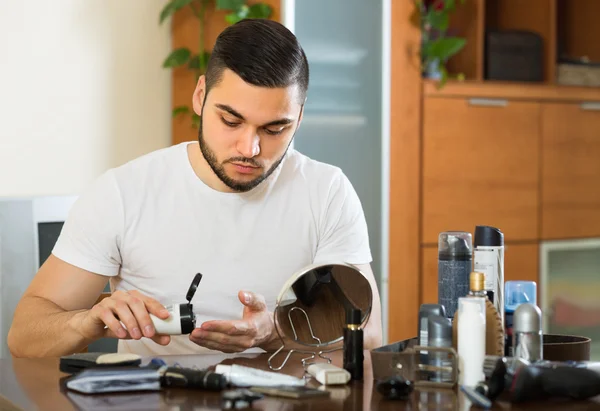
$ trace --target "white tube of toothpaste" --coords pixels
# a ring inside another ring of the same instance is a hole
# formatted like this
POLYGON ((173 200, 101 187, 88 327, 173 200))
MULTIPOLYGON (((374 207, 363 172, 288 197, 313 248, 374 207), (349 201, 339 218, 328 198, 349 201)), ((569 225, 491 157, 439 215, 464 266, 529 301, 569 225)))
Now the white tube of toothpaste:
POLYGON ((305 380, 288 375, 273 372, 265 371, 249 367, 238 365, 224 365, 220 364, 216 366, 215 372, 224 375, 228 383, 238 387, 243 387, 260 386, 264 387, 277 386, 305 386, 305 380))

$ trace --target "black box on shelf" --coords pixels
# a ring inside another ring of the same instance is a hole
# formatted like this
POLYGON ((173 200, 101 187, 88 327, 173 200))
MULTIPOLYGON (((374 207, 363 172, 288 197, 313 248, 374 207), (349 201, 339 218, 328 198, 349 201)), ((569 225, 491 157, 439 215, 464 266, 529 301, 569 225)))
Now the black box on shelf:
POLYGON ((514 30, 491 30, 486 33, 485 66, 485 76, 487 80, 538 82, 544 81, 544 62, 543 39, 539 34, 530 31, 514 30))

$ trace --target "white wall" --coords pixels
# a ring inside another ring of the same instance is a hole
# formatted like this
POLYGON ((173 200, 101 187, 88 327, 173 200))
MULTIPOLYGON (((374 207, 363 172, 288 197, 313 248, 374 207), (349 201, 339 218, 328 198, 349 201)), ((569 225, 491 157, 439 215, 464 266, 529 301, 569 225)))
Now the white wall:
POLYGON ((165 0, 1 0, 0 5, 0 196, 15 196, 76 194, 107 168, 115 166, 148 152, 171 144, 170 116, 171 96, 170 71, 162 68, 161 63, 170 50, 170 30, 168 22, 159 28, 158 17, 165 0))

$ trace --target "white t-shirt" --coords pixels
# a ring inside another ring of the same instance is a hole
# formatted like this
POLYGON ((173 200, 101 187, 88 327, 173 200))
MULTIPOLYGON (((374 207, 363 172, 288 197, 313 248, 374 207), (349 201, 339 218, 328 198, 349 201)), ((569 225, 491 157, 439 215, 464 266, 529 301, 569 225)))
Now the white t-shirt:
MULTIPOLYGON (((73 206, 52 253, 58 258, 86 270, 110 277, 111 290, 137 290, 165 304, 185 303, 185 295, 195 274, 201 272, 204 276, 192 301, 197 318, 197 326, 208 320, 241 318, 243 307, 237 296, 240 290, 249 290, 264 296, 271 312, 281 288, 289 277, 309 264, 336 261, 357 264, 370 263, 372 259, 364 214, 359 199, 350 182, 339 168, 315 161, 291 149, 275 172, 253 190, 243 193, 227 193, 214 190, 197 177, 189 161, 186 142, 150 153, 104 173, 81 195, 73 206)), ((193 343, 185 336, 174 336, 168 346, 161 346, 148 339, 119 341, 119 352, 134 352, 144 356, 211 352, 193 343)))

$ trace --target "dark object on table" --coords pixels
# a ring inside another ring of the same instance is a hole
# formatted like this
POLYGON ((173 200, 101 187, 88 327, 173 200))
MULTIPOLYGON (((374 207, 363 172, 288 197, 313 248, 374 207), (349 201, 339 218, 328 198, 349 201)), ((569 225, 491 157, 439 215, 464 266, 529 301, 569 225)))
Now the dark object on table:
POLYGON ((90 352, 86 353, 77 353, 60 357, 59 368, 60 371, 65 373, 74 374, 88 368, 114 367, 121 366, 139 366, 141 363, 141 357, 136 354, 127 354, 96 352, 90 352))
POLYGON ((590 369, 570 366, 566 363, 560 363, 544 362, 531 364, 522 359, 514 357, 504 357, 486 356, 484 363, 484 373, 487 380, 477 385, 476 391, 492 400, 498 397, 503 390, 507 391, 509 401, 513 403, 554 399, 558 398, 576 400, 584 400, 600 395, 600 374, 590 369))
POLYGON ((344 329, 343 350, 343 368, 350 373, 352 380, 362 380, 364 372, 364 356, 363 352, 364 348, 364 341, 363 330, 361 326, 362 313, 360 309, 349 309, 346 314, 346 325, 344 329))
POLYGON ((511 359, 511 357, 486 356, 484 360, 484 369, 485 381, 480 382, 475 388, 475 391, 488 398, 493 401, 497 398, 504 392, 506 381, 510 371, 527 363, 518 359, 511 359))
POLYGON ((406 400, 413 391, 414 387, 412 383, 399 376, 395 376, 378 382, 377 385, 377 390, 385 399, 394 400, 406 400))
POLYGON ((248 389, 235 389, 223 392, 221 397, 222 403, 222 409, 233 409, 246 408, 251 407, 253 402, 264 397, 261 393, 256 393, 248 389))
POLYGON ((513 383, 509 390, 510 396, 510 401, 514 403, 519 402, 542 400, 553 398, 565 398, 575 400, 582 400, 591 398, 600 395, 600 375, 592 370, 581 368, 562 367, 554 368, 547 368, 542 366, 530 365, 520 370, 513 378, 513 383))
POLYGON ((543 47, 543 38, 537 33, 520 30, 489 30, 486 35, 486 48, 485 55, 486 59, 485 70, 485 79, 490 80, 536 82, 542 82, 544 79, 543 60, 544 62, 543 47))
POLYGON ((207 370, 199 370, 190 368, 174 367, 168 367, 161 370, 161 387, 170 387, 194 389, 198 389, 212 391, 222 391, 227 385, 226 377, 213 371, 207 370))

